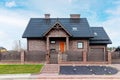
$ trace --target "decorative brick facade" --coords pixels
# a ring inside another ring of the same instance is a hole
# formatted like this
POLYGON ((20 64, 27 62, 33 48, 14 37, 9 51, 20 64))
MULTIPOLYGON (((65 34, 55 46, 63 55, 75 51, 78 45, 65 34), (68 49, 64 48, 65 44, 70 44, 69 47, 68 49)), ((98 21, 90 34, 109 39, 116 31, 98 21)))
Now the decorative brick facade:
POLYGON ((58 30, 52 30, 48 33, 47 37, 68 37, 68 34, 62 29, 58 30))
POLYGON ((71 41, 70 39, 70 48, 68 49, 75 51, 88 51, 89 45, 88 46, 89 41, 87 40, 79 40, 81 39, 77 40, 72 39, 71 41), (79 49, 78 46, 78 42, 82 42, 83 44, 83 48, 79 49))

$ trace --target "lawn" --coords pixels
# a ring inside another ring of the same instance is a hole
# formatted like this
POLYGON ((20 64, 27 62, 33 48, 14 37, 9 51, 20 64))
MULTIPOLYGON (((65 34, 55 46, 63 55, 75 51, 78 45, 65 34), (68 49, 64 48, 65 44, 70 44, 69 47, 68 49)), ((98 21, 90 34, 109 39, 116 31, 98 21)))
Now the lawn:
POLYGON ((14 65, 0 65, 0 74, 16 74, 29 73, 39 73, 41 69, 43 66, 42 64, 28 64, 20 65, 22 64, 18 64, 14 65))

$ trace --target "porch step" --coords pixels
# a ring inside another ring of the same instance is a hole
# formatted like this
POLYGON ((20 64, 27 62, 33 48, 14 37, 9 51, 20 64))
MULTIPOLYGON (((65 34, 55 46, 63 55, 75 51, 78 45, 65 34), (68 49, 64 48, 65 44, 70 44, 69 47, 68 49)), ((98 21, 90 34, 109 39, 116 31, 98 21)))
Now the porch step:
POLYGON ((57 64, 46 64, 43 69, 41 73, 58 73, 59 71, 59 65, 57 64))

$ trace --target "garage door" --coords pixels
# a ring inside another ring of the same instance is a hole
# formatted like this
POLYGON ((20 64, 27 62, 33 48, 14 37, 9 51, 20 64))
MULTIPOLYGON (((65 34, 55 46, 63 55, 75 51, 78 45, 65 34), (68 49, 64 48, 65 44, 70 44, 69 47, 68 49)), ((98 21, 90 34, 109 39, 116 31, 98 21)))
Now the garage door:
POLYGON ((104 48, 91 48, 89 53, 88 54, 88 61, 104 61, 104 48))

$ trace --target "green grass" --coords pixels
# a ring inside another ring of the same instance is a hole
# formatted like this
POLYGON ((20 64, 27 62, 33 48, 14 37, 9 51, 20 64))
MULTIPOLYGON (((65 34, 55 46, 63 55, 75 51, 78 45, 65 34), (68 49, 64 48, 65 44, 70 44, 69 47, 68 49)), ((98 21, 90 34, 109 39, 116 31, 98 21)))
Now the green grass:
POLYGON ((0 65, 0 74, 16 74, 29 73, 39 73, 41 69, 43 66, 42 64, 28 64, 20 65, 22 64, 18 64, 14 65, 0 65))

